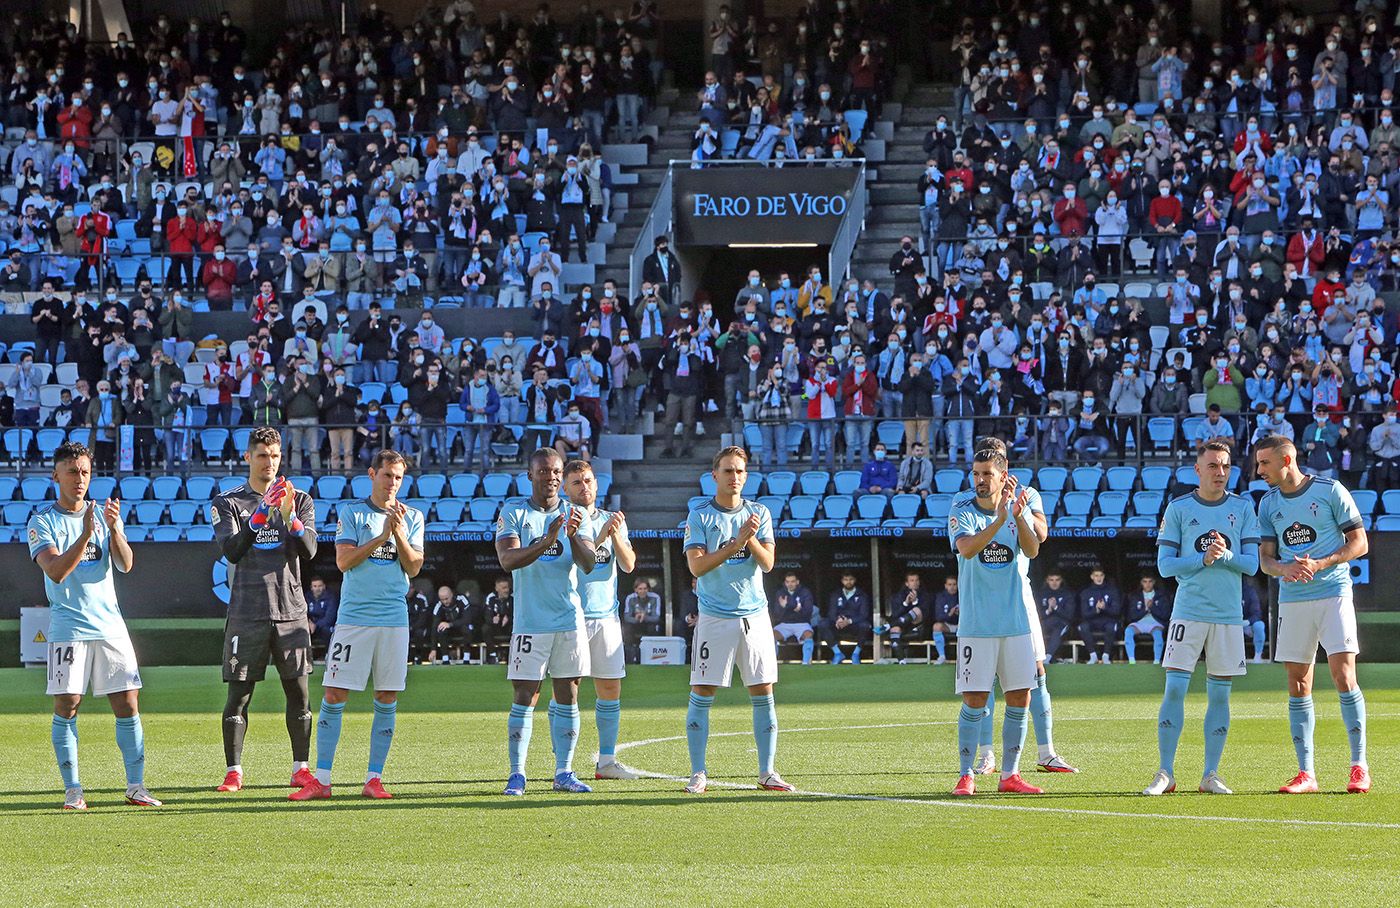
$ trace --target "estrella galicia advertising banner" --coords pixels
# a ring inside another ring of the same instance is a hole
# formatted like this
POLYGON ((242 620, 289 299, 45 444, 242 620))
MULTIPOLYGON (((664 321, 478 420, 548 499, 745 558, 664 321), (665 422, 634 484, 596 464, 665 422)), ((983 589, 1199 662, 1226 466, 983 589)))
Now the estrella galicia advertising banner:
POLYGON ((712 167, 695 170, 676 170, 673 175, 673 215, 677 245, 722 246, 737 243, 800 243, 831 244, 850 203, 858 172, 854 167, 812 167, 792 166, 779 169, 756 167, 712 167))

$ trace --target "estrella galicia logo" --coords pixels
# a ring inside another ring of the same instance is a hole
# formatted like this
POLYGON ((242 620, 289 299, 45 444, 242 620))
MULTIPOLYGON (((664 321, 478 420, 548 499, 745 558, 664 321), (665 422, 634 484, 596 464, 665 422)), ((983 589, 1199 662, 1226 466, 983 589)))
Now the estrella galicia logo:
MULTIPOLYGON (((1207 532, 1196 539, 1195 544, 1195 550, 1200 553, 1206 552, 1210 547, 1213 541, 1211 533, 1207 532)), ((1226 535, 1217 533, 1218 538, 1222 540, 1227 549, 1231 548, 1230 540, 1226 535)))
POLYGON ((613 561, 613 552, 610 544, 596 548, 595 554, 595 564, 598 566, 607 566, 613 561))
POLYGON ((983 566, 996 570, 1007 569, 1015 560, 1015 555, 1009 547, 993 540, 980 552, 978 557, 983 566))
POLYGON ((1284 545, 1294 550, 1308 550, 1317 540, 1317 534, 1315 529, 1308 525, 1296 521, 1284 530, 1282 537, 1284 545))
POLYGON ((556 539, 553 544, 549 547, 540 555, 538 560, 542 562, 552 562, 560 558, 563 553, 563 539, 556 539))
MULTIPOLYGON (((750 551, 746 545, 738 553, 726 560, 725 564, 742 564, 746 562, 750 559, 750 551)), ((723 548, 729 545, 737 539, 737 537, 730 537, 725 539, 720 543, 719 548, 723 548)))
POLYGON ((254 548, 261 550, 271 550, 280 548, 282 544, 281 535, 278 529, 272 525, 270 518, 256 533, 254 548))
POLYGON ((96 540, 93 539, 88 541, 84 550, 81 560, 84 564, 97 562, 101 560, 102 556, 102 551, 96 540))
POLYGON ((378 564, 386 564, 391 563, 397 560, 397 549, 394 541, 391 537, 375 549, 370 555, 368 560, 378 564))

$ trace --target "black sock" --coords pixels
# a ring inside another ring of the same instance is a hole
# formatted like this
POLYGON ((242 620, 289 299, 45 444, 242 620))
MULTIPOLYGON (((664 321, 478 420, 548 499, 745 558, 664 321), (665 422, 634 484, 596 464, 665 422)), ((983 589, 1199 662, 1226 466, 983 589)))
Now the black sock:
POLYGON ((256 682, 248 681, 233 681, 228 683, 228 695, 223 712, 222 731, 225 757, 227 766, 241 765, 241 758, 246 731, 248 707, 256 682))
POLYGON ((286 696, 286 724, 292 748, 292 758, 294 762, 308 762, 313 720, 313 716, 309 708, 308 677, 303 675, 295 678, 283 678, 282 683, 286 696))

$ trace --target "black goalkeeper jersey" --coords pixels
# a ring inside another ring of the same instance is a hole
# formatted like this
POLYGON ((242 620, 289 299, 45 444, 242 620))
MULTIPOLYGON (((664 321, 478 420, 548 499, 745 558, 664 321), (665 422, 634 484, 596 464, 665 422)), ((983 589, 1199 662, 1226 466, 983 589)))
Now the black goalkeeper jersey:
POLYGON ((230 565, 229 574, 230 600, 228 615, 230 621, 276 621, 305 620, 307 611, 301 576, 300 559, 314 559, 317 549, 314 506, 310 496, 299 490, 295 492, 295 513, 305 527, 300 538, 288 531, 279 508, 272 511, 266 524, 257 531, 248 522, 263 497, 245 484, 213 498, 212 519, 217 543, 230 565))

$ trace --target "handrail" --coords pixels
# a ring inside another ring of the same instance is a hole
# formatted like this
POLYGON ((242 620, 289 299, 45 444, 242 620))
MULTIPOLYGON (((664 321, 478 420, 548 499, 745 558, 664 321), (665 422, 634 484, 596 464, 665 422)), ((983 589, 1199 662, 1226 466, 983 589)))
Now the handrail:
POLYGON ((836 235, 829 249, 828 260, 828 274, 836 281, 838 274, 844 278, 847 274, 856 243, 865 226, 868 202, 866 181, 867 173, 865 162, 862 158, 855 185, 852 190, 851 203, 847 207, 836 235))
POLYGON ((629 258, 628 293, 637 294, 639 290, 645 259, 652 253, 654 237, 670 234, 673 222, 672 169, 677 162, 670 161, 663 179, 653 199, 652 204, 638 234, 629 258))

